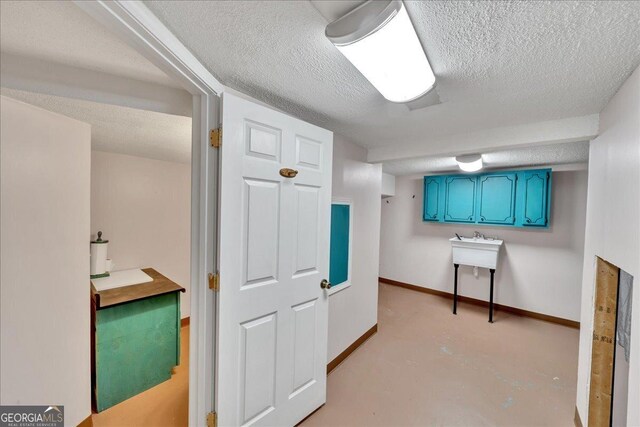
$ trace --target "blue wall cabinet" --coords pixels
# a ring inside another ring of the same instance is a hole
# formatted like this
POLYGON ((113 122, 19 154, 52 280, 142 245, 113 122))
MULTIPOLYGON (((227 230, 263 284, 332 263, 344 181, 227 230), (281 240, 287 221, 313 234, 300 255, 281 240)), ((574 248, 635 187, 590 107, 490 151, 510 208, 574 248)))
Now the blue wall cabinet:
POLYGON ((501 173, 499 174, 490 174, 479 176, 479 191, 478 204, 479 208, 478 217, 478 223, 497 224, 515 224, 515 201, 516 183, 517 177, 516 173, 501 173))
POLYGON ((442 187, 442 180, 440 176, 424 177, 424 200, 423 221, 442 221, 443 213, 443 207, 440 200, 443 192, 442 187))
POLYGON ((532 171, 523 173, 523 219, 522 226, 546 226, 548 222, 548 211, 547 206, 548 200, 550 171, 532 171))
POLYGON ((527 227, 548 228, 549 224, 552 179, 551 169, 512 171, 500 171, 478 174, 424 176, 424 194, 423 221, 434 222, 463 223, 518 227, 527 227))
POLYGON ((476 191, 477 181, 477 176, 450 176, 444 178, 446 195, 444 217, 444 221, 449 222, 475 222, 476 191))

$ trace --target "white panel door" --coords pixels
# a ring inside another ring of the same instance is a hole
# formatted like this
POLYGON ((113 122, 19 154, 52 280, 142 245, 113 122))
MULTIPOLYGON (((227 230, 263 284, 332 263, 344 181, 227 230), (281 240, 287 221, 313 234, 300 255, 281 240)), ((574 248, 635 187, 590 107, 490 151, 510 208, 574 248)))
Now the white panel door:
POLYGON ((326 401, 327 292, 320 287, 322 279, 328 279, 332 155, 333 133, 225 92, 222 100, 223 139, 221 148, 219 262, 221 287, 218 300, 217 409, 219 425, 228 426, 262 425, 269 426, 293 426, 326 401), (296 169, 299 173, 293 178, 281 177, 280 170, 284 168, 296 169))

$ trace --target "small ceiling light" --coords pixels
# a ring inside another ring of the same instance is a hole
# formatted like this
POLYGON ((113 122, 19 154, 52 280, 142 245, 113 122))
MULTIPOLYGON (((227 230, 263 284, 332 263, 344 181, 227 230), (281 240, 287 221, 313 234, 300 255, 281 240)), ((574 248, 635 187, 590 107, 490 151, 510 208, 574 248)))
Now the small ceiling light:
POLYGON ((460 169, 466 172, 474 172, 480 170, 483 166, 482 156, 479 154, 472 155, 458 156, 457 155, 456 160, 460 169))
POLYGON ((412 23, 401 0, 370 0, 328 25, 325 32, 326 36, 340 51, 371 83, 387 100, 398 103, 411 101, 423 95, 434 87, 435 77, 412 23))

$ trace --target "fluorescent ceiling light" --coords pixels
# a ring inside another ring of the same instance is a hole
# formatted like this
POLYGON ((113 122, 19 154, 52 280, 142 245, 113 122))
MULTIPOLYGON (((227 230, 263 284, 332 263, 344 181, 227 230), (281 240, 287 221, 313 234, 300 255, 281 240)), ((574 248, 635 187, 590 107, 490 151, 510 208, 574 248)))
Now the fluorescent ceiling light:
POLYGON ((406 102, 416 99, 432 89, 435 83, 435 77, 406 10, 401 0, 370 0, 326 27, 326 36, 340 51, 372 84, 387 100, 394 102, 406 102))
POLYGON ((460 169, 466 172, 474 172, 482 169, 483 165, 482 156, 478 154, 474 155, 458 156, 457 155, 456 160, 460 169))

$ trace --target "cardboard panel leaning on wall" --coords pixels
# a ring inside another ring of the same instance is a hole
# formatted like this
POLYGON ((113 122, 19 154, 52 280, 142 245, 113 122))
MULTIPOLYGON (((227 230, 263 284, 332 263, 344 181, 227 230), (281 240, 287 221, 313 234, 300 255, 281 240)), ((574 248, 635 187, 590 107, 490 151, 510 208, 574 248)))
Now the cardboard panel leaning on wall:
POLYGON ((612 415, 613 373, 615 346, 616 324, 618 293, 619 269, 598 257, 597 262, 597 279, 595 303, 598 308, 595 312, 596 325, 593 332, 592 363, 590 376, 591 380, 589 403, 589 417, 592 425, 604 426, 609 424, 612 415))
POLYGON ((43 405, 59 404, 65 406, 65 425, 77 425, 91 413, 89 267, 90 152, 91 130, 87 124, 0 96, 1 134, 1 215, 1 250, 0 311, 1 341, 0 374, 1 378, 0 403, 4 405, 26 404, 43 405))
POLYGON ((348 200, 352 202, 353 245, 352 252, 352 283, 350 287, 329 296, 328 362, 332 360, 373 326, 377 323, 378 280, 380 221, 381 187, 382 173, 380 164, 370 164, 366 162, 366 150, 350 142, 340 135, 334 133, 332 195, 334 200, 348 200))
POLYGON ((121 154, 93 151, 91 155, 92 160, 91 203, 91 234, 101 230, 109 241, 109 256, 115 264, 115 270, 151 267, 186 289, 181 295, 181 318, 188 317, 190 312, 190 271, 191 171, 190 164, 163 161, 121 154))
POLYGON ((588 404, 594 307, 595 261, 598 256, 624 270, 634 277, 634 286, 632 308, 632 330, 629 371, 627 426, 640 426, 640 336, 640 292, 636 291, 640 273, 640 70, 638 67, 617 92, 600 114, 600 134, 590 145, 589 168, 589 185, 587 205, 587 217, 585 233, 584 264, 582 287, 580 344, 576 403, 583 425, 588 425, 588 404))

